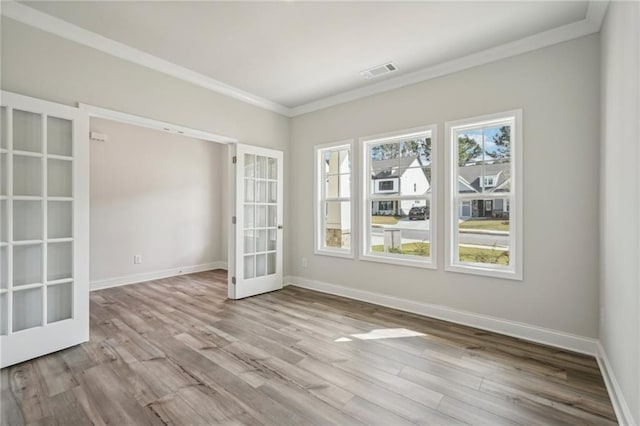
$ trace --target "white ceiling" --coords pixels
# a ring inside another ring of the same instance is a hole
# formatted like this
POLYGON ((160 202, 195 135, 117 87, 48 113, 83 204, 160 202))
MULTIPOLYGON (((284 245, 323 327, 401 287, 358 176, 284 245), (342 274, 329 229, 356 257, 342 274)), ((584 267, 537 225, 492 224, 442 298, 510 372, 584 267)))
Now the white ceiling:
POLYGON ((588 1, 476 2, 193 2, 180 1, 160 2, 88 2, 30 1, 21 3, 90 31, 150 54, 241 90, 289 108, 300 107, 343 93, 428 68, 562 26, 566 26, 587 19, 588 1), (400 70, 379 79, 364 80, 359 71, 393 60, 400 70))

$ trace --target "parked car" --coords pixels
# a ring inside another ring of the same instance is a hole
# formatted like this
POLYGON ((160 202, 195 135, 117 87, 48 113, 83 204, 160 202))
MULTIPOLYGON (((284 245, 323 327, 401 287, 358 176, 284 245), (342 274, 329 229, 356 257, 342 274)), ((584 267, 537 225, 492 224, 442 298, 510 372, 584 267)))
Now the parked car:
POLYGON ((429 219, 429 208, 425 206, 420 206, 422 207, 412 207, 409 212, 409 220, 425 220, 429 219))

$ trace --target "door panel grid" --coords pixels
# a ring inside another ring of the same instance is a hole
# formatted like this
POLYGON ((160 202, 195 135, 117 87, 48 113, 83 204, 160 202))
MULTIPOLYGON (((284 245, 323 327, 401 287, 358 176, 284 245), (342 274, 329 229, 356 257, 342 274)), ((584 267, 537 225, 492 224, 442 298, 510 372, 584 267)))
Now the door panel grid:
POLYGON ((74 315, 74 237, 73 232, 74 192, 74 131, 73 120, 20 109, 1 106, 0 183, 0 336, 8 336, 56 322, 72 319, 74 315))
POLYGON ((281 151, 237 143, 230 151, 234 167, 231 178, 235 189, 232 204, 232 212, 234 227, 230 245, 229 298, 239 299, 275 290, 281 289, 283 284, 282 254, 283 244, 283 164, 283 155, 281 151))
POLYGON ((268 275, 276 274, 276 259, 278 210, 277 183, 278 175, 277 160, 271 157, 251 154, 244 154, 244 161, 244 238, 243 279, 257 278, 268 275))

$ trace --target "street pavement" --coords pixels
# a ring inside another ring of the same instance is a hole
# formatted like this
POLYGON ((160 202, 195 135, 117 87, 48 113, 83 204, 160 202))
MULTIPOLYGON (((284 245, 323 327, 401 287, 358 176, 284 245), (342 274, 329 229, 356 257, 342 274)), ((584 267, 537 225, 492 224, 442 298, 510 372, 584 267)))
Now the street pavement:
MULTIPOLYGON (((429 241, 429 221, 415 220, 417 221, 411 221, 407 219, 401 219, 396 225, 377 225, 373 227, 371 233, 372 245, 379 245, 384 244, 384 238, 383 233, 384 229, 400 229, 401 233, 402 243, 407 243, 425 241, 429 241)), ((476 232, 472 230, 466 230, 459 234, 459 243, 463 245, 491 248, 501 248, 508 249, 509 245, 509 234, 500 235, 490 234, 482 231, 476 232)))

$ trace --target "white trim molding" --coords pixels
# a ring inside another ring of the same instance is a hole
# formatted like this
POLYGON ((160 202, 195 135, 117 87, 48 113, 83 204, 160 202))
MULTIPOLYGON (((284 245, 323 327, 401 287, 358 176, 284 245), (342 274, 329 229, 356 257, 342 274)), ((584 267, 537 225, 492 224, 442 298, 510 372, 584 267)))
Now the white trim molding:
POLYGON ((222 82, 119 42, 72 24, 68 22, 14 1, 3 1, 1 13, 4 16, 33 27, 125 60, 188 82, 221 94, 258 107, 288 116, 290 111, 287 107, 222 82))
POLYGON ((207 76, 80 27, 12 0, 3 0, 1 7, 2 15, 19 22, 145 67, 188 82, 243 102, 290 117, 293 117, 435 78, 567 41, 598 32, 601 27, 610 0, 591 0, 588 5, 586 17, 581 20, 488 49, 394 78, 290 108, 207 76))
POLYGON ((636 425, 628 405, 625 399, 617 380, 604 348, 600 342, 597 342, 597 348, 598 352, 596 357, 612 404, 617 418, 620 425, 627 426, 636 425))
POLYGON ((598 343, 596 339, 509 320, 455 309, 446 306, 430 304, 352 288, 296 276, 285 276, 285 285, 290 285, 344 297, 446 321, 497 333, 533 342, 594 356, 598 354, 598 343))
POLYGON ((108 109, 83 103, 79 103, 78 108, 83 111, 91 117, 101 118, 152 129, 194 138, 223 144, 236 143, 237 139, 183 126, 165 122, 149 118, 127 113, 108 109))
POLYGON ((293 117, 345 103, 443 76, 510 57, 522 54, 599 32, 610 0, 601 1, 590 0, 585 19, 568 24, 475 53, 438 64, 410 73, 331 96, 299 106, 290 109, 289 115, 293 117))
POLYGON ((197 265, 181 267, 130 275, 123 276, 93 281, 90 282, 90 291, 92 291, 144 282, 177 276, 217 269, 227 270, 227 262, 223 261, 216 261, 208 263, 197 265))

